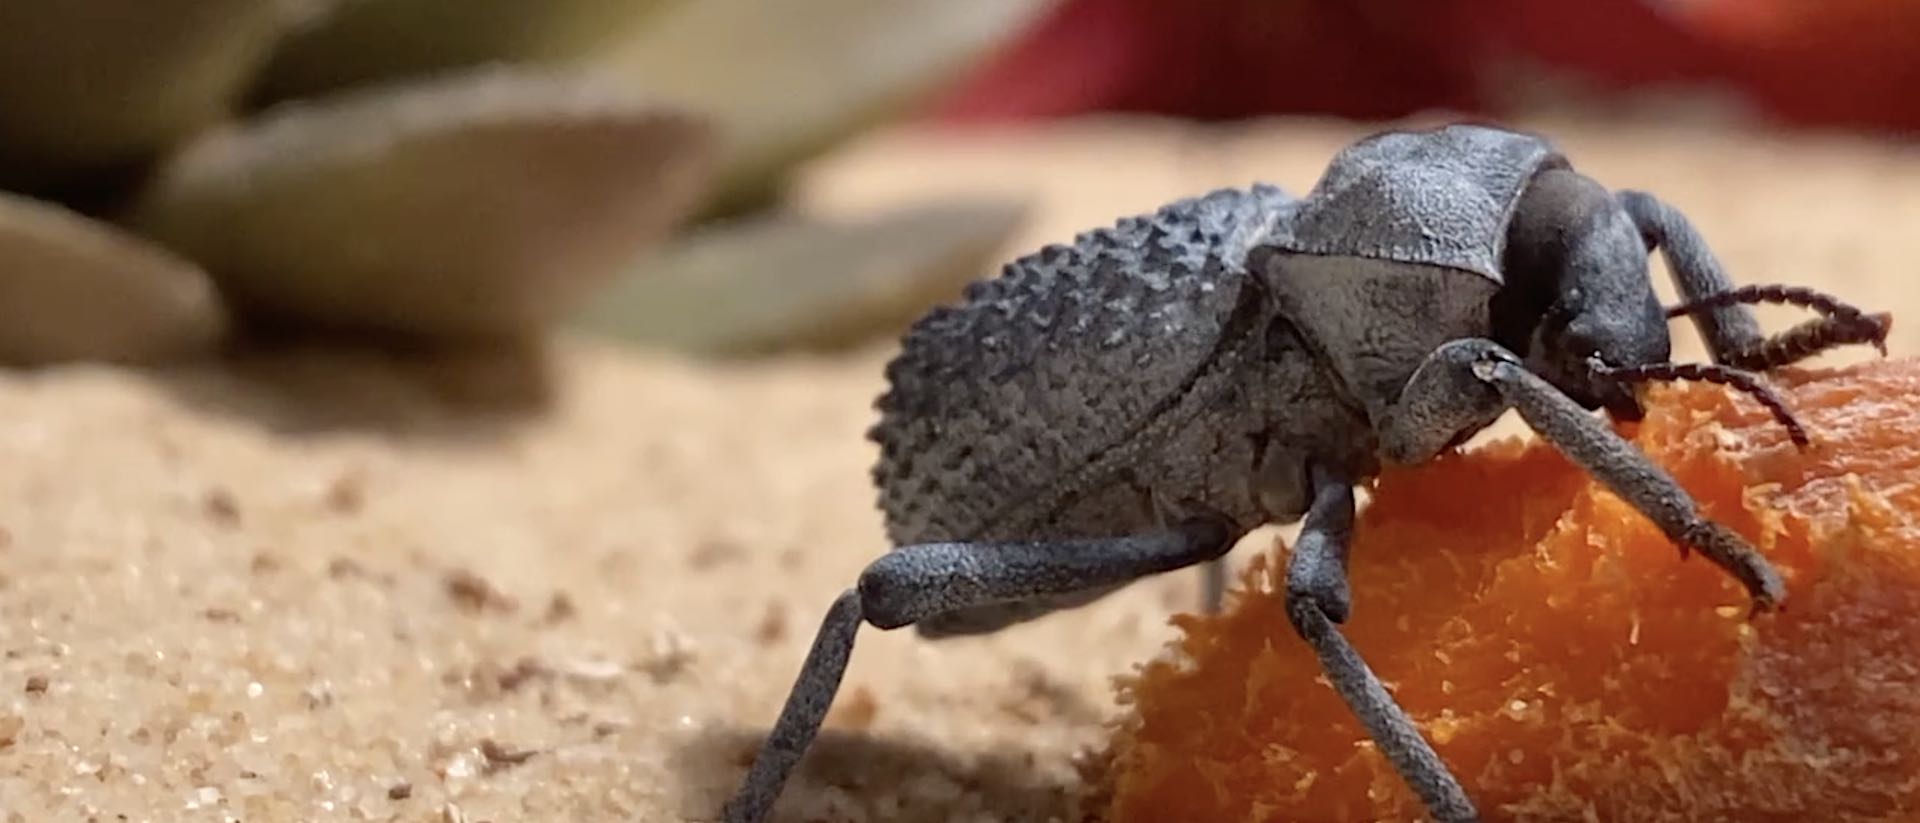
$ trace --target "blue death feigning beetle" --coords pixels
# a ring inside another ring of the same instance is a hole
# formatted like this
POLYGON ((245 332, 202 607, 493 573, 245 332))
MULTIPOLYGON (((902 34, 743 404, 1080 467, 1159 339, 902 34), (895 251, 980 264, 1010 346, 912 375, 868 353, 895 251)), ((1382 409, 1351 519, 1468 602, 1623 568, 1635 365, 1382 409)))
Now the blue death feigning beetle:
POLYGON ((961 305, 933 309, 906 332, 870 435, 882 452, 873 474, 891 546, 830 606, 781 714, 723 815, 731 823, 763 821, 834 699, 861 623, 888 630, 911 625, 928 639, 989 632, 1089 602, 1144 577, 1194 565, 1206 569, 1205 608, 1217 610, 1224 582, 1222 558, 1243 535, 1266 524, 1301 523, 1285 574, 1289 619, 1368 734, 1437 821, 1477 820, 1470 796, 1339 630, 1354 607, 1345 569, 1357 486, 1389 464, 1418 464, 1459 445, 1509 410, 1653 522, 1685 553, 1694 550, 1738 579, 1756 611, 1772 609, 1785 597, 1781 576, 1743 537, 1701 515, 1690 495, 1593 412, 1628 421, 1642 416, 1638 386, 1653 380, 1711 380, 1757 399, 1803 447, 1810 436, 1761 374, 1841 345, 1884 344, 1891 320, 1802 287, 1736 286, 1683 213, 1647 192, 1610 190, 1580 172, 1545 138, 1498 127, 1458 124, 1369 135, 1341 150, 1304 198, 1265 184, 1210 192, 1022 256, 967 290, 961 305), (1787 303, 1815 310, 1819 317, 1772 338, 1762 335, 1749 304, 1787 303), (1670 317, 1690 317, 1711 353, 1709 363, 1671 363, 1670 317), (1663 308, 1649 277, 1652 253, 1661 253, 1682 302, 1663 308))

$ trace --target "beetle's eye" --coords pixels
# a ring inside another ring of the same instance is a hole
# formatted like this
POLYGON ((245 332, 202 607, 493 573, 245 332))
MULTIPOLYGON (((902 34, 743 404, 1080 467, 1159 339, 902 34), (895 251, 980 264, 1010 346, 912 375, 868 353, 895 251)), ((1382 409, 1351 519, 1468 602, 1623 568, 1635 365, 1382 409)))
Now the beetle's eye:
POLYGON ((1569 342, 1565 338, 1570 325, 1574 319, 1574 310, 1564 303, 1556 301, 1548 307, 1541 317, 1538 328, 1539 339, 1556 349, 1565 348, 1569 342))
POLYGON ((1603 359, 1599 340, 1590 322, 1584 323, 1576 321, 1567 325, 1560 341, 1564 351, 1583 358, 1603 359))
POLYGON ((1582 293, 1576 288, 1567 291, 1548 305, 1542 319, 1544 325, 1557 329, 1563 328, 1573 321, 1582 306, 1582 293))

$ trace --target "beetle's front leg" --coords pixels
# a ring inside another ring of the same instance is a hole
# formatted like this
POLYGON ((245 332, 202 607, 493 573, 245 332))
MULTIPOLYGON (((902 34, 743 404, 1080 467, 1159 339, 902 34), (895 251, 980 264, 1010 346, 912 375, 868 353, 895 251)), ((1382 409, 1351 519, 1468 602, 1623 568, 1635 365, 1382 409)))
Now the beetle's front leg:
POLYGON ((1494 422, 1509 406, 1497 391, 1475 376, 1472 366, 1483 354, 1483 345, 1493 345, 1489 341, 1468 339, 1451 341, 1438 348, 1421 363, 1376 426, 1384 457, 1393 462, 1405 465, 1418 464, 1459 443, 1494 422))
POLYGON ((1536 432, 1652 521, 1685 552, 1695 549, 1736 577, 1747 590, 1757 611, 1770 609, 1785 597, 1781 577, 1757 550, 1728 528, 1703 518, 1690 495, 1679 484, 1599 419, 1524 367, 1518 356, 1491 340, 1462 338, 1443 345, 1422 364, 1380 425, 1381 447, 1389 459, 1414 463, 1434 455, 1513 407, 1536 432))
POLYGON ((1668 266, 1682 303, 1670 311, 1689 315, 1707 344, 1712 362, 1735 367, 1763 371, 1797 362, 1835 347, 1869 342, 1885 353, 1885 341, 1891 324, 1889 315, 1865 313, 1826 295, 1802 287, 1771 285, 1736 287, 1702 237, 1678 209, 1643 191, 1622 191, 1616 197, 1640 231, 1650 251, 1657 248, 1668 266), (1792 304, 1817 309, 1825 316, 1778 335, 1764 336, 1746 305, 1755 302, 1792 304))
MULTIPOLYGON (((1638 228, 1651 250, 1658 249, 1667 266, 1683 303, 1694 303, 1735 287, 1705 240, 1679 210, 1649 193, 1629 190, 1619 192, 1616 197, 1638 228)), ((1761 344, 1764 338, 1758 323, 1745 305, 1730 303, 1692 314, 1692 319, 1706 343, 1712 362, 1725 364, 1734 353, 1748 350, 1761 344)))
POLYGON ((1737 578, 1748 591, 1755 612, 1773 609, 1785 596, 1784 584, 1778 573, 1758 551, 1732 530, 1703 517, 1689 494, 1674 479, 1595 416, 1586 411, 1547 382, 1526 370, 1516 356, 1491 341, 1468 341, 1480 349, 1471 367, 1475 377, 1497 391, 1536 432, 1653 522, 1684 551, 1696 550, 1737 578))

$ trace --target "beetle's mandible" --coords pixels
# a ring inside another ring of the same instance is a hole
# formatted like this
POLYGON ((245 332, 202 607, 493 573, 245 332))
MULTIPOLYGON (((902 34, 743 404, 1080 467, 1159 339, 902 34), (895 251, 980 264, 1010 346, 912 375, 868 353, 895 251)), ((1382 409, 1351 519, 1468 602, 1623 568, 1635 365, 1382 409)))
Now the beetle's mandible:
POLYGON ((1793 286, 1736 287, 1683 214, 1648 193, 1610 190, 1582 174, 1545 138, 1502 128, 1460 124, 1371 135, 1341 150, 1304 198, 1267 185, 1214 191, 1026 255, 969 289, 961 306, 936 308, 907 331, 871 434, 882 450, 874 475, 892 549, 832 603, 780 717, 723 815, 732 823, 763 821, 832 702, 862 622, 884 630, 913 625, 927 637, 987 632, 1088 602, 1144 576, 1197 565, 1208 569, 1208 608, 1218 607, 1222 555, 1253 528, 1304 520, 1286 572, 1289 618, 1374 741, 1437 821, 1477 819, 1469 795, 1339 631, 1354 605, 1345 574, 1356 487, 1389 463, 1419 463, 1456 446, 1509 409, 1649 518, 1684 552, 1695 550, 1736 577, 1761 611, 1783 599, 1782 578, 1741 536, 1701 516, 1688 494, 1592 411, 1630 420, 1640 415, 1637 386, 1652 379, 1712 380, 1746 392, 1772 412, 1801 446, 1809 436, 1758 374, 1842 344, 1884 344, 1890 319, 1793 286), (1792 302, 1821 316, 1775 337, 1763 336, 1747 304, 1792 302), (1671 363, 1668 321, 1688 315, 1706 341, 1712 363, 1671 363), (1649 257, 1660 252, 1683 302, 1665 309, 1652 288, 1649 257))

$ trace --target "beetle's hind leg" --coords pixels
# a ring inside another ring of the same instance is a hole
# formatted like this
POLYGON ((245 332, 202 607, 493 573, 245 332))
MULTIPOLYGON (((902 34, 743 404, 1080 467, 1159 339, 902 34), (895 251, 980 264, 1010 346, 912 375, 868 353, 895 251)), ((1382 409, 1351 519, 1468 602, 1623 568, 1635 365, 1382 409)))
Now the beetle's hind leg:
POLYGON ((1478 820, 1477 811, 1460 784, 1356 651, 1339 632, 1338 625, 1346 620, 1352 605, 1347 573, 1347 553, 1351 538, 1355 504, 1352 483, 1315 469, 1312 503, 1290 557, 1287 575, 1287 613, 1296 632, 1313 648, 1331 684, 1405 782, 1414 789, 1435 819, 1444 823, 1478 820))
POLYGON ((1205 615, 1216 615, 1222 612, 1230 569, 1225 556, 1208 561, 1201 566, 1201 609, 1205 615))
MULTIPOLYGON (((919 634, 929 640, 991 633, 1061 611, 1086 606, 1116 591, 1120 585, 1089 589, 1063 594, 946 612, 913 624, 919 634)), ((1202 614, 1217 615, 1223 610, 1230 569, 1225 555, 1199 564, 1199 607, 1202 614)))
POLYGON ((812 743, 839 688, 853 648, 855 637, 863 619, 860 594, 853 589, 842 593, 829 608, 780 715, 750 767, 743 783, 726 805, 722 814, 726 823, 756 823, 765 819, 793 767, 812 743))
POLYGON ((1128 537, 1005 543, 936 543, 900 547, 867 566, 856 587, 841 594, 829 609, 781 713, 735 795, 727 803, 722 816, 729 823, 757 823, 765 819, 791 771, 814 739, 838 690, 861 622, 882 629, 898 628, 951 613, 1108 589, 1140 578, 1213 560, 1228 552, 1238 535, 1226 523, 1209 518, 1186 522, 1172 529, 1128 537))

